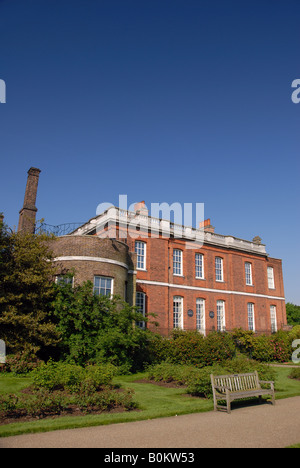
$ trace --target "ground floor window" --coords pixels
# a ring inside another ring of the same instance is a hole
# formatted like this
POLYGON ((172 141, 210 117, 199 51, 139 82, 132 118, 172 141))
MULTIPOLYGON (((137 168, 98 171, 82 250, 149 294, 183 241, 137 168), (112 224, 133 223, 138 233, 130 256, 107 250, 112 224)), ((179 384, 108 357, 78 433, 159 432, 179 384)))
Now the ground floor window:
POLYGON ((247 304, 248 320, 248 329, 251 331, 255 331, 255 327, 254 312, 254 305, 253 303, 249 303, 247 304))
POLYGON ((277 332, 277 317, 276 306, 272 305, 270 307, 271 328, 271 332, 273 333, 277 332))
POLYGON ((221 300, 218 300, 217 303, 217 330, 223 332, 221 331, 225 331, 225 301, 221 300))
POLYGON ((201 298, 197 298, 196 301, 196 326, 197 330, 204 334, 205 334, 205 300, 201 298))
POLYGON ((100 276, 95 276, 94 279, 94 292, 96 295, 100 295, 104 296, 111 297, 113 293, 113 279, 108 277, 100 276))
MULTIPOLYGON (((146 297, 145 293, 141 292, 137 292, 136 295, 136 302, 137 312, 141 314, 145 317, 146 309, 146 297)), ((140 322, 136 322, 136 326, 140 328, 145 328, 145 321, 138 321, 140 322)))
POLYGON ((61 285, 66 285, 71 284, 69 285, 73 286, 74 278, 73 276, 67 275, 57 275, 55 279, 56 284, 61 285))
POLYGON ((183 329, 183 298, 179 296, 174 296, 173 301, 173 328, 176 328, 183 329))

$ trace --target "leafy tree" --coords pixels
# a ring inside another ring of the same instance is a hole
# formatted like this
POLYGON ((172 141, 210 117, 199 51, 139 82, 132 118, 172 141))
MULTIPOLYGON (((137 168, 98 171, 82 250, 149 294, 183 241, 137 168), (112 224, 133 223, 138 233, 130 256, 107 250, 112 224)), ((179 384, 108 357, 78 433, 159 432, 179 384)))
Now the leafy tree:
POLYGON ((299 325, 300 325, 300 306, 296 305, 292 303, 288 302, 286 305, 287 321, 289 325, 294 325, 292 326, 299 325))
POLYGON ((136 327, 135 322, 146 320, 135 309, 116 296, 112 298, 95 295, 93 291, 93 284, 88 281, 80 285, 73 287, 69 284, 62 284, 55 285, 56 295, 53 306, 58 328, 62 336, 62 341, 60 345, 61 352, 63 359, 70 359, 80 364, 88 362, 110 362, 127 370, 135 370, 142 367, 148 356, 149 332, 136 327))
POLYGON ((8 353, 24 352, 31 353, 36 353, 49 346, 57 344, 60 339, 59 334, 51 318, 50 304, 53 299, 53 287, 52 280, 54 269, 51 252, 49 248, 49 237, 42 235, 36 235, 25 233, 16 233, 9 230, 2 222, 0 228, 0 337, 5 341, 8 353))

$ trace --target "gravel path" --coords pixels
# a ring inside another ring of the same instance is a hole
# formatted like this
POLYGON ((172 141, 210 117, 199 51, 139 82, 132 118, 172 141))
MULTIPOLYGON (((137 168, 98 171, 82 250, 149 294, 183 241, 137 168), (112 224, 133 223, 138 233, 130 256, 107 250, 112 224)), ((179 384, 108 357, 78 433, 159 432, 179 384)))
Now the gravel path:
POLYGON ((220 412, 213 412, 201 413, 158 419, 102 426, 24 435, 5 438, 0 438, 0 448, 7 448, 164 448, 197 448, 224 447, 243 448, 249 447, 266 448, 278 448, 300 443, 300 396, 276 401, 275 407, 266 403, 261 405, 241 407, 232 410, 231 414, 220 412))

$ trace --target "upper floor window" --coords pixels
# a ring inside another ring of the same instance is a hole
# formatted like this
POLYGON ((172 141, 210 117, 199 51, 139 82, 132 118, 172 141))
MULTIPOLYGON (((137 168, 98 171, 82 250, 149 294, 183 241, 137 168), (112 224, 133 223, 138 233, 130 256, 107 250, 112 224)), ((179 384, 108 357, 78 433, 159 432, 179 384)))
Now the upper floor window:
POLYGON ((267 269, 268 283, 268 287, 269 289, 273 289, 275 288, 274 277, 274 271, 273 267, 268 267, 267 269))
POLYGON ((248 262, 246 262, 245 265, 245 271, 246 285, 253 285, 252 278, 252 264, 248 262))
MULTIPOLYGON (((141 314, 145 317, 146 303, 146 297, 145 293, 141 292, 136 292, 136 302, 137 312, 141 314)), ((138 321, 140 322, 136 322, 136 326, 140 328, 145 328, 145 321, 138 321)))
POLYGON ((249 303, 247 304, 248 322, 248 329, 252 331, 255 331, 255 327, 254 312, 254 305, 253 303, 249 303))
POLYGON ((94 292, 96 295, 100 295, 104 296, 111 297, 113 293, 113 279, 108 277, 99 276, 95 276, 94 279, 94 292))
POLYGON ((135 243, 135 252, 137 255, 137 269, 142 270, 146 270, 146 244, 145 242, 137 241, 135 243))
POLYGON ((176 275, 182 276, 183 273, 181 272, 183 271, 182 266, 182 251, 177 249, 174 249, 173 252, 173 274, 176 275))
POLYGON ((198 253, 196 253, 195 256, 195 262, 196 278, 203 279, 204 279, 204 258, 202 254, 198 253))
POLYGON ((215 275, 216 281, 223 281, 223 259, 220 257, 216 257, 215 260, 215 275))

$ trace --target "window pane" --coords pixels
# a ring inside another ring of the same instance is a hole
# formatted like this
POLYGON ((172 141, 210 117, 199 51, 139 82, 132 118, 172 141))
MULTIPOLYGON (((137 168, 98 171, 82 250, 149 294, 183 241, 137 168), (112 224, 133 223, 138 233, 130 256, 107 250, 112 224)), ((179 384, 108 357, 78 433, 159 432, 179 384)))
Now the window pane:
POLYGON ((111 278, 96 276, 94 278, 94 293, 98 295, 101 295, 110 297, 112 294, 112 289, 113 281, 111 278))
POLYGON ((146 268, 146 260, 145 255, 146 249, 146 245, 144 242, 136 241, 135 244, 135 251, 137 255, 137 268, 140 269, 145 270, 146 268))
POLYGON ((267 268, 268 280, 268 286, 270 289, 274 289, 275 288, 274 279, 274 272, 273 267, 269 267, 267 268))
POLYGON ((249 330, 253 331, 255 330, 254 323, 254 305, 253 303, 249 303, 247 304, 248 318, 248 328, 249 330))
POLYGON ((271 329, 272 333, 278 332, 277 331, 277 321, 276 306, 272 305, 273 306, 270 306, 271 325, 271 329))
POLYGON ((220 331, 225 331, 225 302, 222 300, 218 300, 217 303, 217 330, 220 331))
POLYGON ((223 259, 219 257, 216 257, 215 260, 215 273, 216 281, 223 281, 223 259))
POLYGON ((173 327, 176 328, 183 328, 183 298, 178 296, 175 296, 173 299, 173 327))
MULTIPOLYGON (((146 296, 145 294, 141 292, 137 292, 136 295, 136 303, 137 311, 144 316, 145 316, 145 300, 146 296)), ((145 322, 143 321, 139 321, 141 322, 136 322, 136 326, 137 326, 140 328, 145 328, 145 322)))
POLYGON ((252 285, 252 267, 251 263, 247 262, 245 264, 245 270, 246 284, 248 285, 252 285))
POLYGON ((196 328, 203 333, 205 333, 205 300, 200 298, 197 298, 196 303, 196 328))
POLYGON ((195 256, 196 277, 197 278, 204 278, 204 270, 203 259, 203 255, 198 253, 195 256))
POLYGON ((59 285, 69 285, 67 284, 73 285, 73 277, 68 276, 64 275, 60 275, 56 276, 56 283, 59 285))
POLYGON ((180 250, 174 249, 173 252, 173 274, 176 275, 182 275, 182 251, 180 250))

